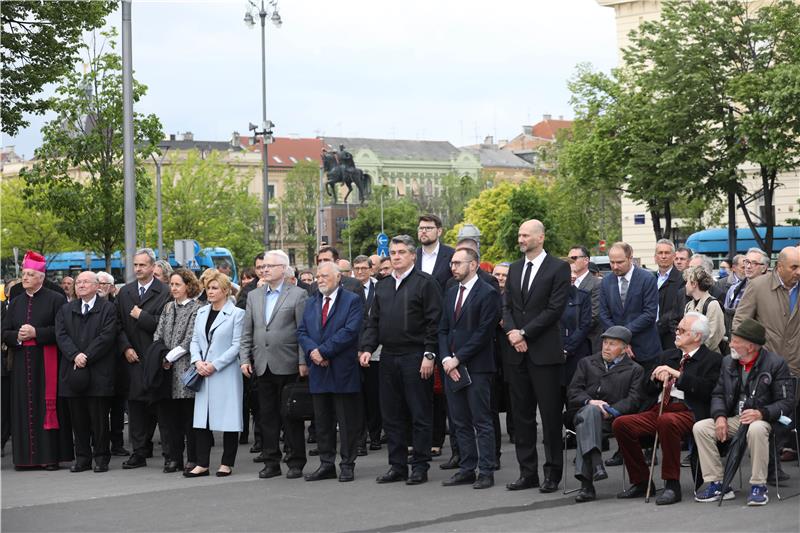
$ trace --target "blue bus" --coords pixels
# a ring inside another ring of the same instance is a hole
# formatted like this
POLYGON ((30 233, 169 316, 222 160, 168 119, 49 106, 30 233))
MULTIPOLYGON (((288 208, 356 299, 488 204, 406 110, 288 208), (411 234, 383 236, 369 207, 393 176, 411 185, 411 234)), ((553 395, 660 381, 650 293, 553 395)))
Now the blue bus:
MULTIPOLYGON (((692 234, 687 238, 685 245, 693 250, 693 252, 707 255, 714 260, 717 267, 721 260, 727 260, 729 256, 728 243, 728 230, 724 228, 715 228, 700 231, 692 234)), ((774 257, 783 248, 787 246, 797 246, 800 242, 800 226, 775 226, 773 236, 773 250, 765 251, 774 257)), ((739 228, 736 232, 736 253, 743 254, 750 248, 759 247, 749 228, 739 228)), ((759 235, 763 238, 766 232, 766 228, 761 227, 757 229, 759 235)))
MULTIPOLYGON (((106 269, 106 262, 104 257, 97 254, 80 251, 71 251, 47 255, 47 274, 52 279, 58 279, 67 276, 74 276, 87 269, 94 271, 101 271, 106 269)), ((233 283, 238 283, 238 269, 232 253, 229 249, 222 247, 214 247, 200 248, 199 244, 195 242, 195 254, 196 264, 191 267, 198 275, 208 268, 216 268, 221 262, 226 261, 232 266, 233 283)), ((121 252, 117 251, 112 254, 111 261, 111 273, 118 283, 124 283, 124 265, 121 252)), ((169 253, 168 260, 174 269, 181 265, 175 260, 174 253, 169 253)))

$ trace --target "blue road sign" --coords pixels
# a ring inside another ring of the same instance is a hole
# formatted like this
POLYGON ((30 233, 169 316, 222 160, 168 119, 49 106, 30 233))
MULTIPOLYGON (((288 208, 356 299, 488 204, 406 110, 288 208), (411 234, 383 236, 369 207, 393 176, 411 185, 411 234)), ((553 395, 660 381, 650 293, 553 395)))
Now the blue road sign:
POLYGON ((379 247, 384 247, 388 249, 389 241, 389 236, 384 233, 380 233, 377 237, 377 243, 379 247))

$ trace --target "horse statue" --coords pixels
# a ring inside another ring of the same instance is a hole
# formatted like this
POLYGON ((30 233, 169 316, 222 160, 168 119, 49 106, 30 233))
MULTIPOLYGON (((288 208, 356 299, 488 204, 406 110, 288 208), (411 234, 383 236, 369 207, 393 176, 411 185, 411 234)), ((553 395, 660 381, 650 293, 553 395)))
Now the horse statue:
POLYGON ((336 185, 340 183, 345 184, 348 190, 343 201, 346 202, 353 189, 352 185, 355 184, 359 192, 360 200, 360 204, 363 204, 367 196, 371 195, 371 176, 355 166, 352 155, 341 144, 338 151, 330 152, 323 149, 322 156, 323 168, 328 178, 325 185, 326 190, 333 199, 333 204, 337 203, 336 185))

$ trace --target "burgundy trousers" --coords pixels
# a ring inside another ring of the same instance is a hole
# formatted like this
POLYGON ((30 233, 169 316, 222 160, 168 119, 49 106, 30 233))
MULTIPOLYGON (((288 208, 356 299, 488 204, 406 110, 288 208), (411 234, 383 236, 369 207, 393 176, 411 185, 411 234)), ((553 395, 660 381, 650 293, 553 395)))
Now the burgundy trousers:
POLYGON ((658 402, 649 410, 640 413, 622 416, 613 421, 612 428, 632 484, 645 483, 649 477, 649 471, 644 458, 640 441, 642 437, 658 435, 658 439, 662 452, 662 480, 680 480, 680 455, 682 438, 691 433, 694 422, 694 416, 685 403, 674 401, 665 406, 660 418, 658 402))

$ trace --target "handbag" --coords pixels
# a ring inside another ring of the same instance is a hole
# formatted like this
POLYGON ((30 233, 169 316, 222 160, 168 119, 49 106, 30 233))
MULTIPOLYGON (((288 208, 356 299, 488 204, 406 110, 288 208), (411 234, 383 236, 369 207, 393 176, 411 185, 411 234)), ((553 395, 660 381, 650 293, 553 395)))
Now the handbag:
POLYGON ((308 381, 299 381, 294 383, 290 383, 284 386, 281 395, 281 414, 288 419, 293 420, 311 420, 314 416, 313 401, 309 389, 308 381))
POLYGON ((185 389, 195 392, 199 392, 202 384, 203 376, 200 375, 194 365, 190 365, 188 369, 181 375, 181 381, 185 389))

